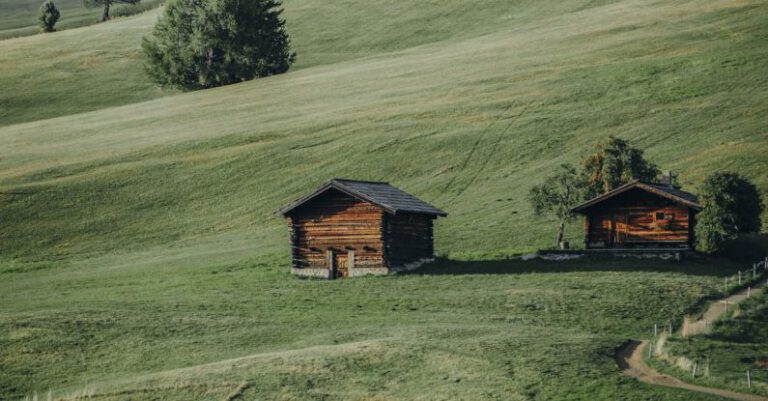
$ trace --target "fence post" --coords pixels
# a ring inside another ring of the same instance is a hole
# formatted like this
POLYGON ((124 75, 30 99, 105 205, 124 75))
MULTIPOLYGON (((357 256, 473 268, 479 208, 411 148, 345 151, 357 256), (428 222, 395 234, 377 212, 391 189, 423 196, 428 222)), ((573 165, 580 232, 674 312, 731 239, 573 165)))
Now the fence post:
POLYGON ((649 340, 648 353, 648 358, 650 359, 652 358, 653 350, 653 340, 651 340, 650 342, 649 340))
POLYGON ((669 323, 669 335, 672 336, 673 332, 673 324, 671 320, 669 323))
POLYGON ((742 273, 739 269, 738 274, 738 284, 739 286, 742 285, 742 273))
POLYGON ((698 365, 698 361, 697 360, 694 364, 692 372, 692 377, 695 378, 696 376, 697 369, 698 365))
POLYGON ((751 294, 751 286, 747 288, 747 298, 750 298, 751 294))
POLYGON ((750 370, 747 370, 747 384, 748 388, 751 388, 751 374, 750 370))
POLYGON ((753 264, 753 279, 756 279, 757 277, 757 264, 753 264))
POLYGON ((656 324, 654 324, 654 337, 656 337, 658 333, 658 325, 656 324))

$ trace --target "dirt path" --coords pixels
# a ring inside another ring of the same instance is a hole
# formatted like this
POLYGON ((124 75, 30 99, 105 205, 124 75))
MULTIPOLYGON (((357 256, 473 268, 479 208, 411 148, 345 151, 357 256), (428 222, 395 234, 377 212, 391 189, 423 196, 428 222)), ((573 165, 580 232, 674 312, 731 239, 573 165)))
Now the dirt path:
MULTIPOLYGON (((645 351, 648 345, 648 341, 631 340, 619 350, 615 356, 619 368, 627 375, 649 384, 684 389, 691 391, 709 394, 740 401, 768 401, 768 398, 751 394, 738 393, 733 391, 701 386, 690 384, 668 375, 661 374, 646 364, 644 359, 645 351)), ((726 309, 730 310, 738 303, 747 298, 748 291, 745 289, 736 293, 721 301, 713 303, 696 322, 686 319, 682 330, 685 336, 700 334, 707 330, 712 322, 718 319, 725 313, 726 309)), ((762 282, 749 291, 755 294, 766 289, 768 282, 762 282)))
POLYGON ((758 283, 749 291, 746 289, 740 291, 720 301, 712 303, 710 306, 697 321, 693 322, 686 318, 683 325, 682 332, 683 336, 689 336, 703 333, 709 328, 710 324, 722 316, 728 310, 733 310, 734 306, 748 297, 748 291, 754 295, 764 290, 768 282, 764 281, 758 283))
POLYGON ((644 358, 644 353, 649 341, 642 341, 630 340, 616 355, 617 363, 624 373, 641 381, 649 384, 675 388, 685 389, 691 391, 709 394, 740 401, 768 401, 768 398, 750 394, 741 393, 720 389, 701 386, 686 383, 672 376, 661 374, 646 364, 644 358))

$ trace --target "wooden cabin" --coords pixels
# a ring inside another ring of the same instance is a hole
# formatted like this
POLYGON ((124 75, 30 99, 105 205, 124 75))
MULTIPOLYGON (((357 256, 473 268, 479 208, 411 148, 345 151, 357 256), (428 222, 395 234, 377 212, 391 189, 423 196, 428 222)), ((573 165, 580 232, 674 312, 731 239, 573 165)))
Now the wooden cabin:
POLYGON ((572 210, 585 216, 585 243, 587 249, 627 249, 638 248, 688 250, 694 247, 695 214, 702 209, 695 195, 673 186, 670 178, 666 178, 667 182, 659 184, 646 183, 636 180, 577 206, 572 210))
POLYGON ((297 275, 327 278, 331 279, 371 274, 384 274, 413 269, 434 258, 433 223, 436 218, 447 214, 415 197, 386 183, 340 179, 333 179, 313 192, 299 199, 282 209, 280 213, 288 219, 292 257, 292 272, 297 275))

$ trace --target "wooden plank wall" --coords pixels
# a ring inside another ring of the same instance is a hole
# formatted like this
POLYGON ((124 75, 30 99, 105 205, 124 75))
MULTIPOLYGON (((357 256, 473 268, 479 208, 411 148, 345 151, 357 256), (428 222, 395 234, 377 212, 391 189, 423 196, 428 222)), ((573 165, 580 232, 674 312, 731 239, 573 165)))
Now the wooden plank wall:
POLYGON ((387 242, 386 255, 386 262, 389 267, 395 267, 418 261, 422 259, 432 258, 434 254, 433 235, 433 227, 434 217, 426 215, 416 214, 399 214, 394 216, 388 215, 385 216, 385 237, 387 242))
POLYGON ((689 244, 692 239, 692 220, 689 209, 664 198, 642 191, 631 191, 618 197, 596 206, 589 210, 586 222, 588 245, 602 241, 608 248, 611 243, 612 224, 615 225, 619 242, 613 246, 649 246, 655 244, 689 244), (663 212, 669 222, 668 227, 662 227, 658 224, 654 225, 656 212, 663 212))
POLYGON ((326 253, 329 248, 336 252, 345 254, 350 250, 355 250, 355 267, 380 267, 383 263, 382 228, 383 211, 376 206, 359 200, 336 190, 331 190, 306 203, 292 213, 289 222, 294 267, 327 267, 326 253))

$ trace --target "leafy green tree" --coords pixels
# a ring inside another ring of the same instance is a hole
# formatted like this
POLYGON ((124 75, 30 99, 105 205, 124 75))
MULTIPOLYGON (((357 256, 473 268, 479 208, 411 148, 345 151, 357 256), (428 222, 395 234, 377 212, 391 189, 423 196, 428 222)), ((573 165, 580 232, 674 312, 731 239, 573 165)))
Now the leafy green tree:
POLYGON ((587 186, 585 193, 586 198, 592 198, 612 190, 635 179, 651 182, 655 180, 660 173, 656 165, 645 160, 642 150, 632 147, 627 140, 609 136, 606 142, 597 142, 593 147, 593 152, 582 159, 582 174, 587 186))
POLYGON ((83 4, 87 7, 91 8, 100 7, 102 8, 102 16, 99 21, 104 22, 110 19, 110 7, 115 4, 129 4, 134 5, 138 4, 142 0, 83 0, 83 4))
POLYGON ((38 21, 42 31, 45 32, 54 32, 56 23, 60 17, 60 13, 58 9, 52 0, 47 0, 40 6, 38 21))
POLYGON ((712 252, 720 250, 724 243, 737 238, 739 234, 759 232, 761 228, 761 215, 765 206, 755 185, 738 174, 730 172, 719 172, 709 176, 700 191, 699 198, 704 210, 699 214, 696 229, 696 237, 701 251, 712 252))
POLYGON ((583 197, 583 183, 576 169, 572 166, 564 163, 555 174, 545 179, 543 183, 537 185, 532 188, 529 194, 529 199, 534 209, 536 215, 547 213, 554 215, 559 219, 559 226, 556 243, 558 247, 563 241, 565 230, 565 224, 574 218, 573 207, 577 206, 583 197))
POLYGON ((158 83, 184 89, 201 89, 224 85, 285 72, 294 61, 296 55, 290 51, 290 41, 284 27, 285 22, 281 17, 281 2, 277 0, 171 0, 166 6, 164 14, 155 27, 152 35, 144 38, 142 46, 148 61, 146 68, 150 76, 158 83))

